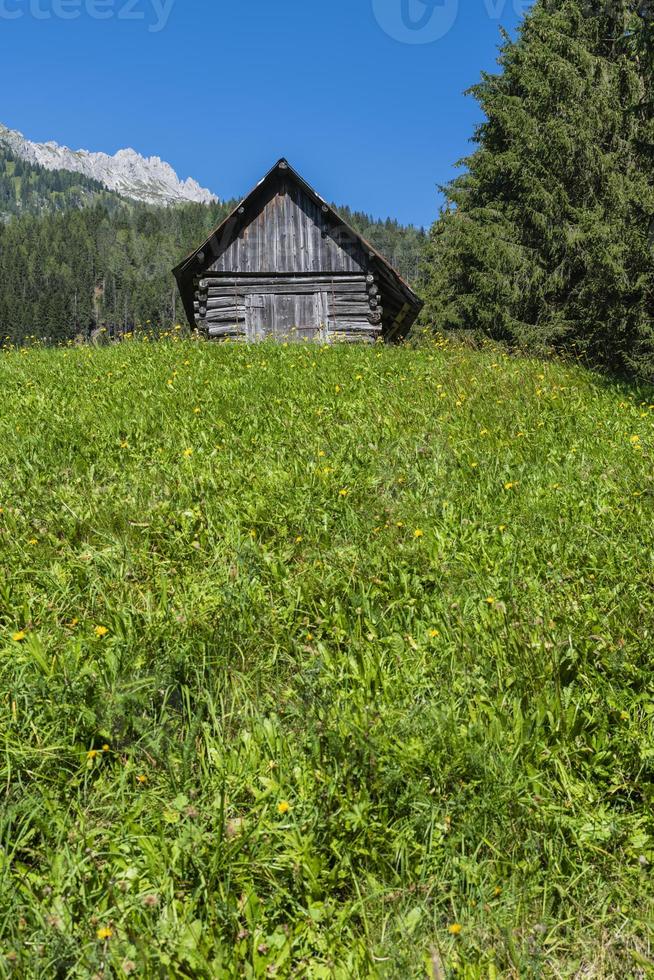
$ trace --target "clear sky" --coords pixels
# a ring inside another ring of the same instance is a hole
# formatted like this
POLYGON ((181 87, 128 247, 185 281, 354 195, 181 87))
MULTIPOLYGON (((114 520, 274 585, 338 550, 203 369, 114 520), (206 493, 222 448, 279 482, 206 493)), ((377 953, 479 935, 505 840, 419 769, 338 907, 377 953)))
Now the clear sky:
POLYGON ((466 153, 479 108, 462 91, 477 80, 482 69, 494 69, 501 26, 513 31, 526 7, 524 0, 0 0, 0 121, 37 141, 52 139, 72 147, 113 152, 125 145, 169 161, 182 177, 192 176, 222 197, 243 196, 280 156, 285 156, 325 198, 379 215, 428 226, 438 211, 437 185, 452 178, 454 162, 466 153))

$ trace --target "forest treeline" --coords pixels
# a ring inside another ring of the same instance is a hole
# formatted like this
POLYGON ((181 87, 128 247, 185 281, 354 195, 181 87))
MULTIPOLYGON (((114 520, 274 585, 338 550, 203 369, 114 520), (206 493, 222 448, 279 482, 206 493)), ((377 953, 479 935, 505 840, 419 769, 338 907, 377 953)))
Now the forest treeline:
MULTIPOLYGON (((32 337, 58 343, 90 332, 99 325, 116 331, 149 327, 163 331, 185 320, 171 269, 189 252, 234 208, 236 202, 158 207, 127 201, 94 181, 65 171, 52 171, 15 159, 8 150, 0 150, 0 213, 5 223, 0 225, 0 333, 3 343, 20 344, 32 337)), ((419 276, 427 237, 423 229, 402 226, 395 220, 378 221, 365 214, 341 208, 342 216, 414 281, 419 276)))

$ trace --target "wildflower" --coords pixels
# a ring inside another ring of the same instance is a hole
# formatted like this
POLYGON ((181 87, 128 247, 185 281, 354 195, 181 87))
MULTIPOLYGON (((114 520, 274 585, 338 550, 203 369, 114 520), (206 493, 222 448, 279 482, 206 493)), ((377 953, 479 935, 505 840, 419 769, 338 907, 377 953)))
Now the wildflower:
POLYGON ((103 744, 102 748, 102 752, 105 753, 109 752, 110 750, 110 746, 107 744, 103 744))
POLYGON ((196 407, 195 409, 194 407, 194 414, 198 415, 201 414, 201 409, 200 407, 196 407))
POLYGON ((436 638, 440 636, 440 632, 436 629, 433 629, 429 631, 429 635, 432 639, 436 638))
POLYGON ((94 630, 95 636, 99 638, 102 638, 107 635, 109 631, 107 627, 101 625, 97 625, 94 630))
POLYGON ((245 820, 241 816, 227 821, 225 829, 228 839, 233 839, 241 834, 245 828, 245 820))
POLYGON ((286 801, 281 801, 278 805, 277 809, 280 815, 284 815, 288 813, 290 809, 290 804, 286 801))
POLYGON ((75 617, 67 624, 71 628, 75 628, 79 623, 79 619, 75 617))
POLYGON ((183 453, 184 458, 189 458, 193 455, 194 451, 192 448, 186 448, 183 453))
POLYGON ((511 490, 515 488, 517 484, 513 482, 508 482, 504 484, 504 489, 508 491, 511 490))
POLYGON ((111 939, 113 936, 113 930, 108 927, 102 927, 97 930, 96 936, 98 940, 103 941, 111 939))
POLYGON ((301 544, 303 540, 303 536, 300 535, 296 537, 295 542, 299 544, 300 542, 301 544))
POLYGON ((136 782, 142 785, 146 784, 148 780, 147 776, 143 774, 140 774, 136 776, 136 782))
POLYGON ((506 531, 507 527, 508 526, 501 524, 503 525, 499 525, 498 529, 501 533, 502 532, 506 531))
POLYGON ((27 636, 26 632, 21 630, 13 634, 12 638, 14 642, 19 643, 25 640, 27 636))
POLYGON ((159 903, 159 895, 150 894, 143 897, 143 905, 148 908, 152 908, 156 907, 159 903))
POLYGON ((448 931, 451 935, 456 936, 460 935, 462 930, 462 926, 458 923, 454 923, 448 926, 448 931))
POLYGON ((120 448, 125 449, 129 448, 129 443, 126 441, 122 441, 120 445, 120 448))
POLYGON ((494 605, 496 601, 497 600, 493 597, 489 597, 485 599, 486 603, 490 605, 494 605))
POLYGON ((87 752, 87 759, 90 761, 94 760, 99 754, 98 750, 93 749, 87 752))
POLYGON ((36 538, 30 538, 28 542, 29 545, 34 546, 38 544, 38 539, 36 538))
POLYGON ((424 536, 424 531, 420 529, 416 529, 414 532, 414 538, 418 539, 424 536))
POLYGON ((344 498, 348 496, 350 491, 346 488, 344 488, 339 491, 339 496, 344 498))
POLYGON ((336 385, 335 388, 335 393, 338 394, 342 391, 340 390, 342 390, 340 385, 336 385))
POLYGON ((494 897, 498 897, 502 894, 502 890, 501 886, 496 886, 493 893, 494 897))

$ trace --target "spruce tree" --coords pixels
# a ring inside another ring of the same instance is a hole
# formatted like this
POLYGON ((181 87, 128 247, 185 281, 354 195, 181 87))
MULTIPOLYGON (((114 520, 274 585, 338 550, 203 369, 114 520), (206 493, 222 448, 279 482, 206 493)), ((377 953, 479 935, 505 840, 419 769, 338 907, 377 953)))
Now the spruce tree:
POLYGON ((515 40, 504 35, 497 74, 485 74, 472 91, 486 116, 474 135, 475 151, 462 162, 466 171, 446 189, 447 206, 430 234, 427 312, 437 327, 479 329, 497 339, 532 349, 554 348, 572 350, 615 369, 654 379, 654 133, 652 122, 651 12, 643 1, 638 5, 627 0, 538 0, 525 19, 515 40))

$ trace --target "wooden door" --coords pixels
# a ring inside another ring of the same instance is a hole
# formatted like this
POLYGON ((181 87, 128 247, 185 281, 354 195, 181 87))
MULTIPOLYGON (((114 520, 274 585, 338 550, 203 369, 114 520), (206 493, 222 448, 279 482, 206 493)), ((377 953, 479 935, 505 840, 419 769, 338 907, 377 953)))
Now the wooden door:
POLYGON ((248 342, 254 343, 265 339, 266 335, 266 310, 265 297, 262 295, 245 295, 245 302, 246 324, 246 338, 248 342))
POLYGON ((262 293, 246 297, 246 315, 247 339, 252 342, 270 338, 283 342, 296 342, 319 341, 327 338, 327 295, 320 293, 262 293))

